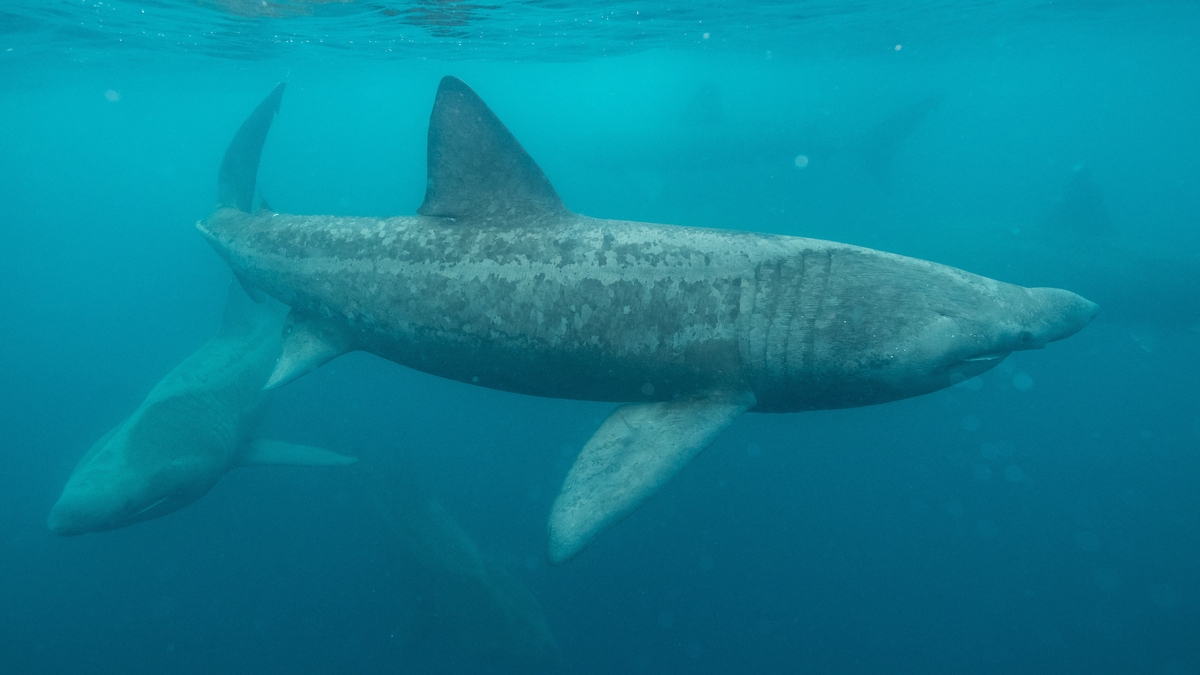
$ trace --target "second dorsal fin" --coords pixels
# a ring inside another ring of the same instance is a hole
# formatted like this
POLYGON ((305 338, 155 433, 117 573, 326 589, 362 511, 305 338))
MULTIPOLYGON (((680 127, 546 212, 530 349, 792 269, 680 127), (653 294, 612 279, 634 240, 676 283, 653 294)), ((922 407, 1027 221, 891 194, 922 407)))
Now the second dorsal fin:
POLYGON ((446 76, 440 83, 428 128, 427 189, 424 201, 418 211, 420 215, 462 218, 525 218, 566 212, 566 208, 543 172, 504 125, 471 88, 457 78, 446 76))

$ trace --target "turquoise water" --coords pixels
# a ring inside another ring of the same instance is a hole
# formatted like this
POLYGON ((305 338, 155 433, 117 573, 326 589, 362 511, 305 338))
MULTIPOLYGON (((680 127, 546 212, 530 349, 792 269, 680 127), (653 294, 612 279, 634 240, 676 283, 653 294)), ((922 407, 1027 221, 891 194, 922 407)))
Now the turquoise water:
POLYGON ((625 673, 1200 673, 1200 384, 1200 8, 1189 2, 660 3, 462 2, 16 2, 0 5, 0 317, 0 458, 0 673, 516 672, 625 673), (653 499, 573 561, 554 568, 545 561, 547 513, 573 459, 612 406, 507 394, 438 379, 360 352, 343 356, 278 392, 262 433, 362 458, 356 470, 256 467, 231 471, 208 494, 176 513, 121 529, 69 538, 50 534, 45 519, 75 465, 94 442, 133 411, 154 385, 217 331, 231 272, 194 228, 215 206, 217 166, 237 126, 278 81, 289 85, 258 170, 260 195, 282 213, 389 216, 413 214, 424 198, 426 125, 439 79, 451 73, 472 86, 531 153, 571 210, 593 216, 819 237, 930 259, 1017 284, 1068 288, 1101 304, 1101 316, 1074 338, 1014 356, 981 377, 927 396, 864 409, 743 417, 653 499), (555 664, 533 663, 479 610, 446 611, 478 579, 448 573, 435 537, 405 545, 355 476, 435 497, 490 567, 532 596, 558 647, 555 664))

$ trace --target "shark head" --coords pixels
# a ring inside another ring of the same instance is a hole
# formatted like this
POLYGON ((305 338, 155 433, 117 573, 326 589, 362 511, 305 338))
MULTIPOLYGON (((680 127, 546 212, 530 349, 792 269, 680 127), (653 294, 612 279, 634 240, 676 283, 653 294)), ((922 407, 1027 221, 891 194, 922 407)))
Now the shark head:
POLYGON ((958 323, 974 332, 968 339, 962 340, 945 357, 950 363, 944 367, 954 380, 954 372, 968 378, 986 371, 1012 352, 1044 348, 1047 344, 1072 336, 1091 322, 1099 310, 1096 304, 1074 293, 1059 288, 1034 288, 1006 287, 1007 302, 961 317, 958 323))
POLYGON ((776 315, 754 319, 770 329, 751 333, 750 353, 755 354, 755 335, 762 335, 760 351, 779 360, 766 382, 756 384, 760 411, 807 409, 811 407, 852 407, 882 403, 925 394, 954 385, 988 371, 1013 352, 1037 349, 1078 332, 1096 316, 1097 305, 1071 292, 1053 288, 1027 288, 993 280, 941 265, 876 252, 842 252, 829 263, 827 278, 820 276, 819 265, 807 264, 802 283, 824 283, 823 301, 816 309, 802 293, 794 294, 795 303, 778 303, 773 309, 776 315))
POLYGON ((48 518, 47 525, 53 533, 65 536, 115 529, 168 514, 185 506, 205 494, 226 470, 228 461, 221 452, 212 452, 222 444, 215 431, 186 424, 191 418, 180 415, 180 400, 167 399, 143 409, 97 442, 74 469, 48 518))
POLYGON ((125 472, 114 464, 93 464, 77 469, 65 487, 59 499, 51 510, 47 523, 53 533, 63 536, 70 536, 119 528, 171 512, 182 506, 176 495, 155 490, 151 482, 139 480, 136 474, 125 472))
POLYGON ((902 338, 894 343, 888 363, 882 370, 884 377, 906 394, 933 391, 957 384, 992 369, 1013 352, 1040 349, 1049 343, 1064 339, 1078 332, 1094 318, 1098 310, 1097 305, 1074 293, 1057 288, 1027 288, 990 281, 984 284, 970 284, 943 295, 935 307, 929 308, 922 319, 904 324, 900 330, 902 338))

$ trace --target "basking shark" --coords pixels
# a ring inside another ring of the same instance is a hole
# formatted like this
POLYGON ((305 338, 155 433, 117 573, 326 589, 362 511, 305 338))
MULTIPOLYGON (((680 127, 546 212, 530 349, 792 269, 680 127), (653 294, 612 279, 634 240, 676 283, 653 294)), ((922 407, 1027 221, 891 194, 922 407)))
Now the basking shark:
POLYGON ((552 671, 561 663, 559 648, 535 597, 507 569, 484 556, 469 536, 439 502, 410 477, 381 476, 360 474, 361 493, 373 504, 382 524, 380 541, 392 562, 419 584, 422 595, 416 622, 417 634, 431 632, 448 638, 458 649, 488 663, 523 673, 552 671))
POLYGON ((234 283, 226 303, 223 324, 217 335, 165 376, 132 415, 96 442, 74 469, 48 519, 49 530, 61 535, 74 535, 117 528, 165 515, 189 504, 205 494, 228 470, 241 465, 272 464, 323 466, 349 464, 357 459, 317 448, 251 437, 271 397, 262 387, 280 355, 285 308, 269 301, 255 306, 234 283))
POLYGON ((795 237, 592 218, 568 211, 540 168, 475 92, 457 78, 445 77, 438 88, 428 130, 427 191, 417 215, 386 218, 290 215, 252 207, 259 155, 284 91, 281 83, 254 111, 234 136, 219 173, 220 207, 197 227, 245 283, 291 306, 283 353, 266 387, 282 386, 347 351, 365 350, 417 370, 480 386, 538 396, 625 403, 616 408, 582 449, 551 509, 548 559, 561 564, 638 507, 744 412, 791 412, 872 405, 932 392, 987 371, 1013 351, 1035 349, 1078 332, 1095 316, 1097 305, 1066 290, 1013 286, 938 264, 840 243, 795 237))

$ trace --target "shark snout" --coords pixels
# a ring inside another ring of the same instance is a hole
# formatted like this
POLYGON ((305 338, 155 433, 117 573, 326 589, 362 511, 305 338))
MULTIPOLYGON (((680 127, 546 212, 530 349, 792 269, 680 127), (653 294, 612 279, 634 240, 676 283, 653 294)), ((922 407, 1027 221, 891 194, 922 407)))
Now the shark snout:
POLYGON ((1069 291, 1053 288, 1028 288, 1031 302, 1031 316, 1026 330, 1022 332, 1020 349, 1038 349, 1049 343, 1064 339, 1073 335, 1090 323, 1098 312, 1099 308, 1097 304, 1069 291))
POLYGON ((91 510, 78 500, 71 499, 64 495, 54 506, 51 510, 47 520, 47 526, 52 533, 62 536, 73 536, 83 534, 96 529, 94 520, 91 516, 91 510))
POLYGON ((52 508, 47 519, 47 526, 52 533, 62 536, 71 536, 112 529, 119 526, 126 517, 130 509, 130 502, 115 496, 112 492, 100 489, 88 481, 69 481, 59 499, 52 508))

